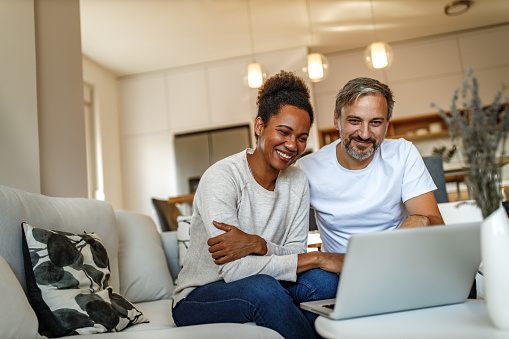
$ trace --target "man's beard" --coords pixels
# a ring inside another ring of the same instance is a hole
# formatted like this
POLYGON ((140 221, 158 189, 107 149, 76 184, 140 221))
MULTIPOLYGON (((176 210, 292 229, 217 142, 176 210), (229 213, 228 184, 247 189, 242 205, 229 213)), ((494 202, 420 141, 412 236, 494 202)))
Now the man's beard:
POLYGON ((380 145, 384 138, 378 142, 374 139, 373 138, 367 139, 365 140, 359 137, 353 137, 351 136, 347 138, 342 138, 343 145, 348 153, 350 155, 355 159, 361 161, 366 159, 370 157, 380 146, 380 145), (352 145, 352 140, 366 141, 370 141, 371 142, 373 146, 367 151, 363 153, 357 152, 352 145))

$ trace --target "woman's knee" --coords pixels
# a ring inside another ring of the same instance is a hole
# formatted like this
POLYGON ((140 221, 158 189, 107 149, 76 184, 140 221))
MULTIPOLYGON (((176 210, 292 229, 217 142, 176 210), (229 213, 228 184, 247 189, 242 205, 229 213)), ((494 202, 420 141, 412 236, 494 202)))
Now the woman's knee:
POLYGON ((297 281, 297 282, 306 286, 311 290, 313 294, 320 299, 328 299, 333 298, 336 296, 339 279, 339 275, 335 273, 328 272, 321 269, 313 269, 299 275, 297 281))
POLYGON ((247 292, 252 300, 261 303, 268 303, 273 305, 274 303, 283 301, 284 302, 291 302, 291 299, 288 294, 288 291, 284 288, 281 285, 276 279, 270 276, 263 274, 259 274, 250 277, 250 282, 247 287, 247 292))

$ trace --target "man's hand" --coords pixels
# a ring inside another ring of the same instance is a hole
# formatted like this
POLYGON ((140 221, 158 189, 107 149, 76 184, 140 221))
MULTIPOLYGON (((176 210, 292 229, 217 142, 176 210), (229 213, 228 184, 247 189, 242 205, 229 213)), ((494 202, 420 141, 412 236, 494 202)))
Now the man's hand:
POLYGON ((344 260, 344 254, 342 253, 336 253, 320 252, 319 262, 320 264, 320 268, 326 271, 336 273, 340 273, 342 269, 344 260))
POLYGON ((225 231, 225 233, 209 239, 207 242, 210 252, 217 265, 221 265, 244 257, 251 254, 264 255, 267 253, 267 248, 265 240, 259 236, 246 233, 234 226, 213 221, 213 225, 217 228, 225 231))
POLYGON ((407 228, 422 227, 429 226, 432 224, 427 216, 417 215, 411 215, 404 221, 400 227, 401 228, 407 228))
POLYGON ((340 273, 342 269, 344 258, 344 253, 312 252, 302 253, 298 255, 298 259, 297 274, 312 269, 316 268, 320 268, 326 271, 334 273, 340 273))

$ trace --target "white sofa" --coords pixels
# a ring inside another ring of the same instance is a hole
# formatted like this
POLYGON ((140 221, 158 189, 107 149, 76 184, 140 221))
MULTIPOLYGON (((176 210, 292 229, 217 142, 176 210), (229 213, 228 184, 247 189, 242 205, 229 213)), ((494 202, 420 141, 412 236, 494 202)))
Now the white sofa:
POLYGON ((4 186, 0 186, 0 338, 41 338, 38 332, 38 320, 28 301, 22 249, 22 238, 21 223, 26 222, 35 227, 51 230, 57 230, 75 233, 95 233, 101 238, 108 252, 111 272, 110 286, 118 293, 134 304, 151 322, 129 326, 121 332, 84 335, 79 337, 111 338, 282 338, 279 334, 270 329, 249 324, 211 324, 176 328, 171 318, 171 294, 174 287, 173 282, 179 270, 176 232, 159 233, 150 217, 137 213, 126 211, 114 211, 109 203, 81 198, 56 198, 26 192, 4 186))

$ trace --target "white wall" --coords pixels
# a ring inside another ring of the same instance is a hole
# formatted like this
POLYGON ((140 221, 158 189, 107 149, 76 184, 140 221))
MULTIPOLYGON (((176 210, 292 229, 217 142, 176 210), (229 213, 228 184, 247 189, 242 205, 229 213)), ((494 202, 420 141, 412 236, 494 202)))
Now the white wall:
POLYGON ((34 15, 33 0, 0 0, 0 20, 2 27, 0 31, 0 159, 0 184, 38 193, 40 192, 39 145, 37 106, 36 68, 34 15))
POLYGON ((118 106, 118 84, 117 77, 110 71, 104 68, 88 58, 83 56, 83 77, 84 81, 93 86, 94 94, 94 116, 99 122, 101 145, 101 159, 104 182, 104 186, 105 200, 111 203, 114 209, 124 209, 123 199, 122 172, 120 148, 120 118, 118 106))
MULTIPOLYGON (((255 106, 257 90, 247 87, 247 65, 251 62, 251 58, 245 57, 156 72, 148 74, 121 78, 119 82, 124 175, 124 201, 126 209, 138 211, 154 216, 151 197, 163 199, 188 192, 179 192, 176 183, 176 174, 173 150, 173 139, 175 134, 223 127, 242 124, 253 124, 256 114, 255 106)), ((307 48, 302 47, 258 55, 256 60, 261 63, 268 76, 278 73, 281 69, 300 72, 306 61, 307 48)), ((317 133, 315 127, 310 144, 312 148, 317 145, 317 133)))
POLYGON ((75 197, 87 197, 87 176, 83 84, 79 0, 45 0, 43 1, 34 1, 36 30, 37 82, 39 138, 41 193, 50 196, 75 197))
POLYGON ((79 0, 0 0, 0 20, 2 27, 0 31, 0 160, 0 184, 17 188, 27 191, 57 196, 87 196, 86 162, 84 130, 79 4, 79 0))

